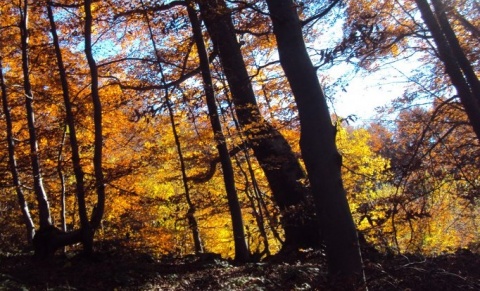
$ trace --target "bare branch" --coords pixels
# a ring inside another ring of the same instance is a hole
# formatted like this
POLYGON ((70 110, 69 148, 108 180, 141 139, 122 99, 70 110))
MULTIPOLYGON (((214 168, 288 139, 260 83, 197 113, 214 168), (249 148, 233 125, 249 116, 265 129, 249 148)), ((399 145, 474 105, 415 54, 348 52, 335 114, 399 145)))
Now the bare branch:
POLYGON ((135 14, 144 14, 148 12, 152 12, 165 11, 177 6, 185 6, 187 5, 185 1, 173 1, 169 3, 157 6, 148 7, 146 8, 142 8, 125 11, 115 15, 114 18, 115 20, 121 17, 127 16, 135 14))
POLYGON ((301 25, 304 26, 311 22, 319 19, 323 17, 329 13, 340 1, 341 0, 335 0, 326 8, 320 13, 310 17, 306 19, 301 21, 301 25))

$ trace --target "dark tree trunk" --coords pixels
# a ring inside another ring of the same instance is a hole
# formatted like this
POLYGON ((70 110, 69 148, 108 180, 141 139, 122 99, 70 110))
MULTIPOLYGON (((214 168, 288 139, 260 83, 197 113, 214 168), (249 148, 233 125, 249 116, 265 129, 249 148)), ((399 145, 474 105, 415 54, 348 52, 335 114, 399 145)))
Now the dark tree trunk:
MULTIPOLYGON (((47 13, 50 24, 52 36, 61 84, 66 114, 65 118, 66 122, 62 144, 59 151, 59 160, 58 169, 62 185, 62 207, 61 211, 62 231, 66 234, 66 219, 65 214, 66 210, 65 199, 66 199, 65 195, 64 176, 61 169, 62 151, 67 132, 69 132, 69 137, 72 153, 72 163, 74 171, 76 184, 76 196, 85 197, 84 178, 84 174, 80 162, 80 156, 78 143, 76 133, 75 121, 71 104, 67 76, 59 43, 56 26, 52 9, 52 1, 47 1, 47 13)), ((45 241, 57 244, 53 239, 45 241)))
POLYGON ((436 16, 433 12, 427 0, 416 0, 417 5, 424 21, 432 35, 437 48, 440 60, 443 62, 446 72, 450 78, 453 85, 455 87, 461 102, 466 112, 470 122, 477 137, 480 141, 480 88, 479 81, 469 62, 460 46, 456 37, 449 23, 443 10, 443 5, 438 1, 433 1, 436 11, 436 16))
POLYGON ((218 113, 209 65, 208 55, 205 46, 202 35, 200 22, 194 9, 192 1, 188 1, 187 9, 192 26, 193 33, 199 56, 200 64, 209 114, 210 121, 214 132, 214 136, 222 167, 225 186, 227 193, 227 198, 232 220, 233 231, 235 247, 235 261, 240 262, 244 262, 248 261, 250 255, 246 244, 241 207, 239 202, 235 185, 234 174, 233 168, 218 113))
POLYGON ((0 75, 1 95, 3 107, 3 113, 5 116, 7 136, 7 140, 9 161, 9 165, 10 171, 12 175, 13 183, 16 192, 19 205, 22 213, 22 217, 27 231, 27 240, 30 245, 35 234, 35 227, 27 204, 25 198, 19 176, 15 154, 15 146, 12 127, 12 123, 10 111, 8 104, 7 91, 4 79, 3 72, 2 59, 0 55, 0 75))
POLYGON ((219 53, 221 63, 231 91, 233 101, 239 122, 245 132, 247 140, 262 168, 269 183, 275 201, 282 213, 282 223, 285 233, 284 250, 302 247, 318 247, 319 236, 313 211, 308 208, 308 188, 300 182, 305 176, 301 167, 290 146, 281 134, 267 122, 263 118, 259 110, 235 32, 230 13, 223 0, 215 1, 199 0, 201 14, 209 34, 216 49, 219 53))
POLYGON ((301 137, 300 144, 303 158, 305 162, 314 198, 316 209, 321 221, 326 247, 329 270, 330 274, 334 276, 339 275, 353 277, 360 276, 362 272, 362 267, 356 230, 349 208, 342 182, 341 173, 341 157, 337 150, 335 140, 335 129, 332 124, 325 97, 322 90, 314 67, 307 52, 303 37, 301 23, 292 0, 267 0, 277 42, 281 64, 284 70, 293 92, 298 108, 301 126, 301 137))
POLYGON ((100 225, 104 213, 105 197, 105 191, 104 178, 102 164, 103 137, 102 134, 102 106, 99 94, 98 75, 97 66, 92 51, 92 36, 91 32, 92 26, 92 21, 91 0, 84 0, 85 18, 85 53, 90 70, 91 84, 91 94, 94 111, 94 124, 95 128, 94 145, 94 157, 93 161, 94 165, 95 185, 97 196, 97 203, 92 212, 90 223, 86 219, 86 211, 84 197, 82 197, 82 203, 79 203, 79 208, 82 227, 84 248, 86 252, 91 252, 92 248, 94 232, 100 225))
POLYGON ((458 39, 450 24, 446 14, 446 6, 439 0, 432 0, 432 2, 438 22, 452 50, 454 56, 460 68, 463 73, 468 84, 470 88, 473 93, 473 95, 477 100, 477 102, 480 106, 480 82, 472 66, 460 44, 458 39))
POLYGON ((173 133, 177 151, 179 158, 183 184, 185 192, 185 195, 188 207, 188 210, 186 215, 189 226, 191 230, 194 243, 195 250, 195 254, 200 254, 204 252, 203 246, 200 235, 197 221, 195 215, 195 207, 191 199, 188 183, 188 178, 186 172, 186 168, 183 153, 181 147, 180 139, 178 135, 175 123, 173 110, 172 105, 168 96, 168 89, 167 89, 165 100, 169 114, 173 133))
POLYGON ((24 80, 24 85, 26 113, 28 122, 29 140, 32 167, 34 183, 34 189, 36 197, 38 203, 40 223, 40 228, 52 226, 51 220, 50 209, 46 193, 44 189, 38 151, 38 145, 35 124, 35 119, 33 105, 33 97, 29 74, 29 54, 28 15, 28 0, 23 1, 23 7, 19 7, 21 18, 20 24, 21 36, 22 64, 22 68, 24 80))
MULTIPOLYGON (((172 129, 177 150, 179 157, 181 169, 183 185, 185 190, 185 197, 189 208, 188 209, 186 216, 189 226, 192 232, 193 240, 194 241, 195 253, 198 255, 204 252, 204 247, 202 243, 198 226, 197 220, 195 216, 195 206, 192 201, 189 190, 188 182, 189 180, 186 173, 186 168, 182 151, 179 137, 176 128, 172 106, 169 96, 168 86, 165 86, 165 102, 167 106, 169 113, 172 129)), ((160 73, 162 77, 162 85, 166 85, 165 80, 163 73, 162 63, 160 57, 160 52, 158 51, 148 15, 144 14, 146 22, 149 32, 150 39, 153 47, 160 73)), ((143 7, 143 1, 142 4, 143 7)))
POLYGON ((40 259, 47 259, 54 255, 57 250, 64 247, 64 246, 71 245, 76 243, 83 242, 83 230, 81 229, 71 232, 65 232, 59 229, 52 225, 45 227, 40 229, 36 234, 33 240, 33 244, 35 252, 35 258, 40 259))

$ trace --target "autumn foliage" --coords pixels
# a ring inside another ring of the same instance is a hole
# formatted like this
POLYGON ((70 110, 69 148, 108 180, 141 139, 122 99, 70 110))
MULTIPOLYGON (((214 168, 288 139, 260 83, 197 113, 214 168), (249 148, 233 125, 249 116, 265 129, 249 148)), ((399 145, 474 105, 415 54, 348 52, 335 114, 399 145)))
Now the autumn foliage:
MULTIPOLYGON (((231 80, 219 58, 219 48, 203 25, 201 31, 208 55, 216 112, 209 112, 200 67, 199 56, 186 6, 190 5, 200 16, 200 4, 209 1, 92 1, 91 49, 96 63, 90 63, 85 51, 85 9, 82 1, 14 1, 6 0, 0 7, 0 58, 2 69, 2 102, 9 111, 18 182, 14 181, 8 147, 7 122, 5 108, 0 115, 0 169, 0 250, 19 250, 30 245, 16 190, 21 189, 36 227, 40 226, 31 149, 31 129, 26 118, 25 103, 32 101, 40 167, 53 225, 69 233, 83 228, 75 167, 82 168, 86 215, 95 231, 95 245, 107 245, 112 241, 159 255, 183 256, 200 251, 193 238, 197 234, 205 251, 234 258, 235 250, 230 204, 227 198, 221 159, 217 150, 218 142, 227 146, 249 254, 258 259, 277 254, 285 242, 285 218, 292 213, 306 215, 298 219, 316 219, 312 209, 300 208, 310 197, 284 208, 279 206, 266 173, 268 166, 258 156, 257 146, 273 132, 286 141, 300 168, 305 171, 299 142, 301 130, 297 106, 279 60, 267 6, 263 1, 227 1, 227 15, 231 16, 249 79, 245 86, 251 86, 256 98, 256 108, 242 107, 232 92, 231 80), (66 110, 62 80, 46 6, 52 9, 70 97, 71 113, 66 110), (78 152, 78 166, 74 160, 67 114, 73 116, 78 152), (19 25, 27 9, 28 13, 28 47, 22 46, 22 30, 19 25), (94 224, 102 199, 98 189, 105 186, 104 214, 99 225, 94 224), (216 113, 222 129, 223 141, 213 132, 210 117, 216 113), (92 78, 97 78, 100 113, 92 100, 92 78), (103 152, 101 170, 97 161, 99 144, 103 152), (27 75, 31 85, 31 95, 24 90, 27 75), (238 112, 251 114, 247 119, 239 120, 238 112), (22 53, 28 54, 29 63, 22 62, 22 53), (198 234, 192 233, 193 221, 197 224, 198 234), (100 134, 97 115, 102 117, 100 134), (21 65, 29 67, 26 76, 21 65)), ((471 126, 464 107, 450 81, 412 1, 369 1, 307 1, 297 7, 304 24, 306 45, 312 44, 326 22, 343 21, 343 38, 321 52, 308 48, 320 76, 323 68, 350 61, 366 74, 381 69, 383 61, 417 55, 419 62, 425 66, 408 85, 403 96, 381 112, 383 119, 350 125, 351 118, 332 115, 336 143, 342 159, 342 178, 355 225, 366 241, 382 252, 438 254, 464 248, 479 251, 480 143, 471 126), (327 9, 330 13, 311 19, 327 9)), ((475 1, 444 1, 448 8, 446 13, 471 65, 478 76, 479 7, 475 1)), ((311 185, 304 172, 295 185, 307 193, 311 185)))

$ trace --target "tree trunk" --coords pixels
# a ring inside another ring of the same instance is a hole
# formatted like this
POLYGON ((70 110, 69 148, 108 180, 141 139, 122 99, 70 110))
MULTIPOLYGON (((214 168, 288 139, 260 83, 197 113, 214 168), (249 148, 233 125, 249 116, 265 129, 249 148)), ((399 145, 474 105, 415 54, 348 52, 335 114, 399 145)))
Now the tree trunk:
POLYGON ((437 20, 452 50, 453 55, 455 59, 463 73, 468 84, 474 96, 477 100, 477 102, 480 106, 480 82, 472 66, 460 44, 458 39, 450 24, 446 14, 446 6, 439 0, 432 0, 432 2, 437 20))
POLYGON ((258 107, 239 45, 235 33, 229 10, 223 0, 216 1, 198 0, 202 17, 214 45, 219 54, 221 63, 230 88, 238 119, 240 124, 245 131, 247 140, 262 168, 269 183, 275 201, 282 213, 282 224, 285 234, 284 250, 318 246, 319 237, 313 212, 307 207, 312 204, 308 202, 308 188, 300 182, 305 176, 303 171, 290 146, 281 134, 267 122, 263 118, 258 107))
MULTIPOLYGON (((64 233, 67 231, 66 220, 66 197, 65 176, 63 170, 63 150, 67 134, 67 127, 68 126, 64 125, 64 131, 62 135, 62 140, 60 145, 58 154, 57 159, 57 170, 60 182, 60 205, 61 203, 60 215, 61 229, 64 233)), ((64 246, 62 252, 65 253, 66 249, 64 246)))
POLYGON ((463 51, 459 46, 458 41, 445 16, 441 4, 435 1, 437 9, 437 19, 430 6, 426 0, 416 0, 417 5, 424 21, 432 35, 437 48, 440 60, 444 63, 446 72, 449 76, 454 87, 455 87, 461 102, 466 112, 470 122, 477 137, 480 141, 480 87, 475 73, 470 70, 471 66, 463 51))
POLYGON ((186 202, 187 200, 188 210, 186 216, 189 226, 191 230, 194 243, 195 250, 195 254, 200 254, 204 252, 203 245, 201 240, 197 221, 195 215, 195 207, 191 199, 188 183, 188 178, 186 172, 186 168, 180 142, 175 123, 173 110, 172 105, 168 96, 168 89, 166 89, 165 103, 166 103, 170 118, 170 121, 179 158, 183 184, 185 192, 186 202))
POLYGON ((97 194, 97 203, 92 212, 90 223, 85 218, 86 213, 84 197, 82 197, 82 204, 79 196, 79 210, 81 214, 81 221, 84 237, 84 248, 86 252, 92 252, 93 236, 95 231, 100 225, 104 213, 105 197, 105 191, 104 178, 102 164, 103 137, 102 134, 102 106, 99 94, 98 75, 97 66, 92 51, 92 21, 91 0, 84 0, 85 18, 85 53, 90 70, 91 84, 91 94, 94 111, 94 124, 95 128, 94 147, 94 160, 95 186, 97 194))
POLYGON ((17 167, 17 162, 15 156, 15 146, 12 127, 12 122, 11 118, 10 109, 8 105, 7 92, 3 74, 2 59, 0 55, 0 75, 1 95, 3 107, 3 112, 5 116, 7 136, 7 140, 9 161, 9 166, 12 176, 13 182, 17 196, 18 202, 21 209, 22 215, 27 232, 27 240, 30 245, 35 234, 35 227, 27 204, 25 198, 22 188, 17 167))
MULTIPOLYGON (((73 112, 70 98, 68 80, 58 39, 56 26, 52 9, 52 2, 48 0, 47 7, 47 11, 51 29, 52 36, 58 68, 61 83, 66 115, 65 117, 67 125, 65 130, 68 131, 72 154, 72 164, 75 176, 76 186, 76 195, 83 198, 85 196, 84 177, 84 173, 81 166, 79 147, 76 132, 75 120, 73 112)), ((82 214, 84 220, 85 219, 86 213, 82 214)))
POLYGON ((300 144, 303 158, 305 162, 314 198, 317 213, 321 219, 322 228, 326 246, 329 273, 334 276, 339 275, 351 277, 361 276, 362 267, 356 230, 349 208, 342 182, 341 173, 341 157, 337 150, 335 140, 335 129, 332 124, 325 97, 322 90, 314 67, 307 52, 303 37, 301 24, 293 0, 267 0, 276 37, 281 64, 284 70, 293 92, 298 108, 301 126, 301 137, 300 144))
POLYGON ((200 64, 209 114, 210 121, 214 132, 214 136, 222 167, 225 186, 227 193, 227 198, 232 220, 233 231, 235 247, 235 261, 242 263, 248 261, 250 256, 245 239, 244 227, 241 209, 235 185, 233 166, 231 161, 218 113, 209 65, 208 55, 205 46, 202 35, 200 22, 194 9, 192 1, 187 1, 187 8, 192 27, 193 34, 199 55, 200 64))
POLYGON ((45 227, 40 229, 36 234, 33 240, 33 244, 35 252, 35 258, 40 259, 44 259, 49 258, 54 255, 57 250, 65 246, 83 242, 84 238, 82 229, 70 232, 65 232, 59 229, 52 225, 45 227))
POLYGON ((29 57, 28 53, 29 49, 28 20, 28 0, 25 0, 20 8, 21 22, 20 20, 22 60, 22 68, 24 79, 24 85, 26 113, 28 122, 29 140, 32 167, 34 183, 34 189, 39 208, 40 228, 52 226, 51 220, 50 209, 46 193, 44 189, 40 164, 38 150, 38 145, 35 124, 35 119, 33 105, 33 97, 29 74, 29 57))

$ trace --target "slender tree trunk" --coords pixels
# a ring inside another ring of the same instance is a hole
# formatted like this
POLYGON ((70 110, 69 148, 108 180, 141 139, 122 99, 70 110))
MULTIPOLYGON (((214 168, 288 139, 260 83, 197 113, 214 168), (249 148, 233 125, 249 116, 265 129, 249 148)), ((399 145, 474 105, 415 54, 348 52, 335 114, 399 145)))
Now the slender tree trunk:
MULTIPOLYGON (((248 172, 243 169, 241 161, 236 154, 235 157, 235 161, 243 176, 245 181, 245 193, 250 202, 254 217, 255 217, 260 233, 263 238, 264 251, 251 254, 251 261, 259 260, 265 254, 267 258, 271 255, 267 233, 265 227, 265 217, 270 225, 272 233, 279 242, 283 244, 283 240, 280 237, 276 228, 272 224, 272 220, 269 214, 269 212, 264 203, 259 185, 258 185, 251 161, 251 157, 249 153, 249 149, 246 145, 245 138, 241 132, 241 128, 235 115, 233 105, 225 83, 224 89, 230 115, 239 134, 241 142, 241 149, 247 166, 248 172), (263 210, 265 208, 265 216, 263 210)), ((229 136, 233 135, 231 131, 227 127, 227 132, 229 136)), ((227 120, 223 114, 223 122, 227 122, 227 120)))
POLYGON ((75 119, 70 98, 68 81, 67 76, 59 43, 56 26, 52 9, 52 2, 48 0, 47 7, 48 18, 50 22, 52 37, 55 49, 55 53, 59 72, 66 114, 65 118, 67 123, 65 131, 68 131, 71 149, 72 151, 72 162, 76 183, 76 193, 79 198, 78 201, 82 201, 83 205, 82 206, 83 212, 79 215, 83 217, 84 223, 88 220, 84 200, 85 193, 84 180, 84 174, 81 165, 79 147, 76 132, 75 119))
POLYGON ((480 82, 477 75, 475 71, 462 48, 458 39, 450 24, 446 14, 446 7, 441 0, 432 0, 432 2, 437 20, 452 50, 454 56, 460 68, 463 73, 468 84, 470 88, 473 93, 473 95, 477 100, 477 102, 480 106, 480 82))
POLYGON ((208 56, 203 39, 200 22, 194 9, 192 1, 187 1, 187 9, 192 26, 193 34, 199 56, 200 64, 209 114, 210 121, 214 132, 214 136, 222 167, 225 186, 226 187, 228 203, 231 215, 235 247, 235 261, 240 262, 244 262, 248 261, 250 255, 246 244, 242 213, 235 185, 234 174, 233 168, 218 113, 209 65, 208 56))
MULTIPOLYGON (((192 231, 192 233, 195 249, 195 253, 199 254, 204 252, 204 248, 201 239, 197 221, 195 215, 196 210, 190 196, 188 182, 188 178, 186 174, 186 169, 182 152, 179 137, 177 133, 175 124, 173 111, 170 100, 169 95, 168 89, 165 85, 165 100, 169 114, 175 141, 180 160, 181 171, 182 175, 182 179, 185 191, 186 200, 189 207, 186 216, 189 226, 192 231)), ((160 58, 160 52, 158 51, 148 15, 145 13, 145 18, 153 48, 156 59, 157 64, 159 68, 160 74, 162 78, 162 82, 166 83, 164 76, 162 65, 160 58)), ((140 5, 144 6, 143 0, 140 5)))
POLYGON ((171 125, 178 154, 179 158, 182 176, 182 180, 185 192, 185 195, 188 207, 187 215, 186 215, 188 222, 190 228, 192 232, 193 241, 194 241, 195 254, 200 254, 204 252, 197 221, 195 215, 195 206, 192 201, 189 190, 188 182, 188 178, 186 172, 186 168, 182 151, 179 137, 177 131, 174 118, 174 114, 171 102, 167 91, 165 98, 165 102, 167 106, 169 113, 171 125))
MULTIPOLYGON (((277 241, 284 245, 284 240, 281 238, 274 221, 276 221, 276 215, 271 213, 266 204, 263 196, 264 196, 258 184, 255 173, 253 169, 251 156, 249 152, 249 149, 246 145, 244 136, 241 132, 241 128, 237 119, 235 115, 231 98, 229 98, 230 94, 226 88, 226 84, 224 84, 226 98, 231 117, 235 125, 235 127, 240 133, 239 135, 241 140, 242 146, 242 151, 244 155, 248 170, 252 183, 253 190, 254 194, 259 206, 259 210, 260 214, 264 212, 273 235, 277 241)), ((270 251, 267 251, 265 255, 270 256, 270 251)), ((266 247, 268 244, 268 240, 265 243, 266 247)), ((249 178, 246 176, 246 181, 249 178)), ((268 249, 268 247, 265 248, 268 249)))
POLYGON ((258 256, 258 260, 264 253, 268 257, 270 253, 269 245, 267 233, 265 227, 265 221, 262 209, 260 202, 257 198, 259 196, 256 189, 255 185, 251 185, 247 172, 243 169, 242 164, 239 158, 235 155, 235 159, 237 166, 241 172, 244 177, 245 183, 245 194, 250 203, 251 210, 257 224, 258 228, 264 248, 264 251, 262 252, 257 251, 254 255, 258 256))
MULTIPOLYGON (((87 253, 91 252, 92 250, 94 231, 99 227, 104 213, 105 197, 105 191, 104 178, 102 164, 103 137, 102 134, 102 106, 99 94, 98 75, 97 66, 92 51, 92 21, 91 0, 84 0, 85 18, 85 53, 90 70, 91 84, 91 94, 94 111, 94 123, 95 129, 94 146, 94 160, 95 186, 97 194, 97 204, 92 212, 90 224, 86 218, 81 216, 81 220, 84 238, 84 248, 87 253)), ((84 198, 81 204, 79 196, 79 207, 80 213, 86 213, 85 203, 84 198)))
POLYGON ((285 234, 285 241, 283 250, 296 249, 300 247, 313 247, 318 246, 319 236, 313 215, 313 211, 307 207, 312 204, 307 201, 309 194, 309 189, 300 182, 305 176, 303 171, 289 144, 280 133, 267 122, 263 118, 258 107, 236 35, 229 10, 223 0, 214 1, 204 0, 198 0, 202 17, 214 45, 219 53, 221 63, 231 91, 239 123, 245 131, 246 137, 268 180, 274 199, 282 213, 282 224, 285 234))
POLYGON ((15 146, 12 127, 12 121, 11 116, 10 109, 8 105, 7 90, 3 74, 2 59, 0 55, 0 75, 1 95, 3 107, 3 112, 5 116, 7 136, 7 140, 9 161, 9 165, 10 171, 12 175, 13 182, 17 196, 18 202, 22 213, 22 217, 27 231, 27 240, 30 245, 33 240, 35 233, 35 228, 29 209, 27 202, 26 202, 19 176, 15 154, 15 146))
POLYGON ((22 68, 24 79, 24 89, 26 100, 25 104, 28 124, 30 150, 34 184, 34 189, 39 208, 40 228, 48 227, 52 225, 49 204, 45 190, 43 185, 41 169, 38 150, 38 145, 35 124, 35 119, 33 105, 33 97, 29 73, 29 48, 28 15, 28 0, 24 0, 23 5, 20 9, 21 21, 20 20, 21 39, 22 61, 22 68))
POLYGON ((477 137, 480 141, 480 88, 477 77, 463 51, 459 45, 455 35, 444 14, 443 5, 437 1, 434 1, 437 11, 437 18, 434 14, 427 0, 416 0, 417 5, 424 21, 432 35, 437 48, 440 60, 442 61, 454 87, 455 87, 461 102, 466 112, 470 122, 477 137))
POLYGON ((63 151, 65 143, 66 137, 66 126, 64 126, 64 131, 62 137, 61 143, 59 147, 59 150, 57 158, 57 170, 60 182, 60 189, 61 193, 60 197, 61 203, 60 217, 61 223, 61 228, 63 232, 66 232, 66 193, 65 180, 65 176, 63 172, 63 151))
POLYGON ((461 22, 465 29, 469 31, 473 36, 480 40, 480 29, 473 24, 473 23, 469 21, 462 15, 456 10, 454 10, 453 14, 456 19, 461 22))
POLYGON ((331 275, 360 276, 362 272, 362 266, 356 230, 349 208, 342 182, 341 173, 341 157, 337 150, 335 140, 335 129, 332 124, 325 97, 322 90, 314 67, 307 52, 303 37, 301 23, 292 0, 267 0, 276 37, 281 64, 284 70, 293 92, 298 108, 301 126, 301 137, 300 144, 303 158, 305 162, 315 202, 317 213, 321 219, 323 234, 325 239, 329 271, 331 275))

